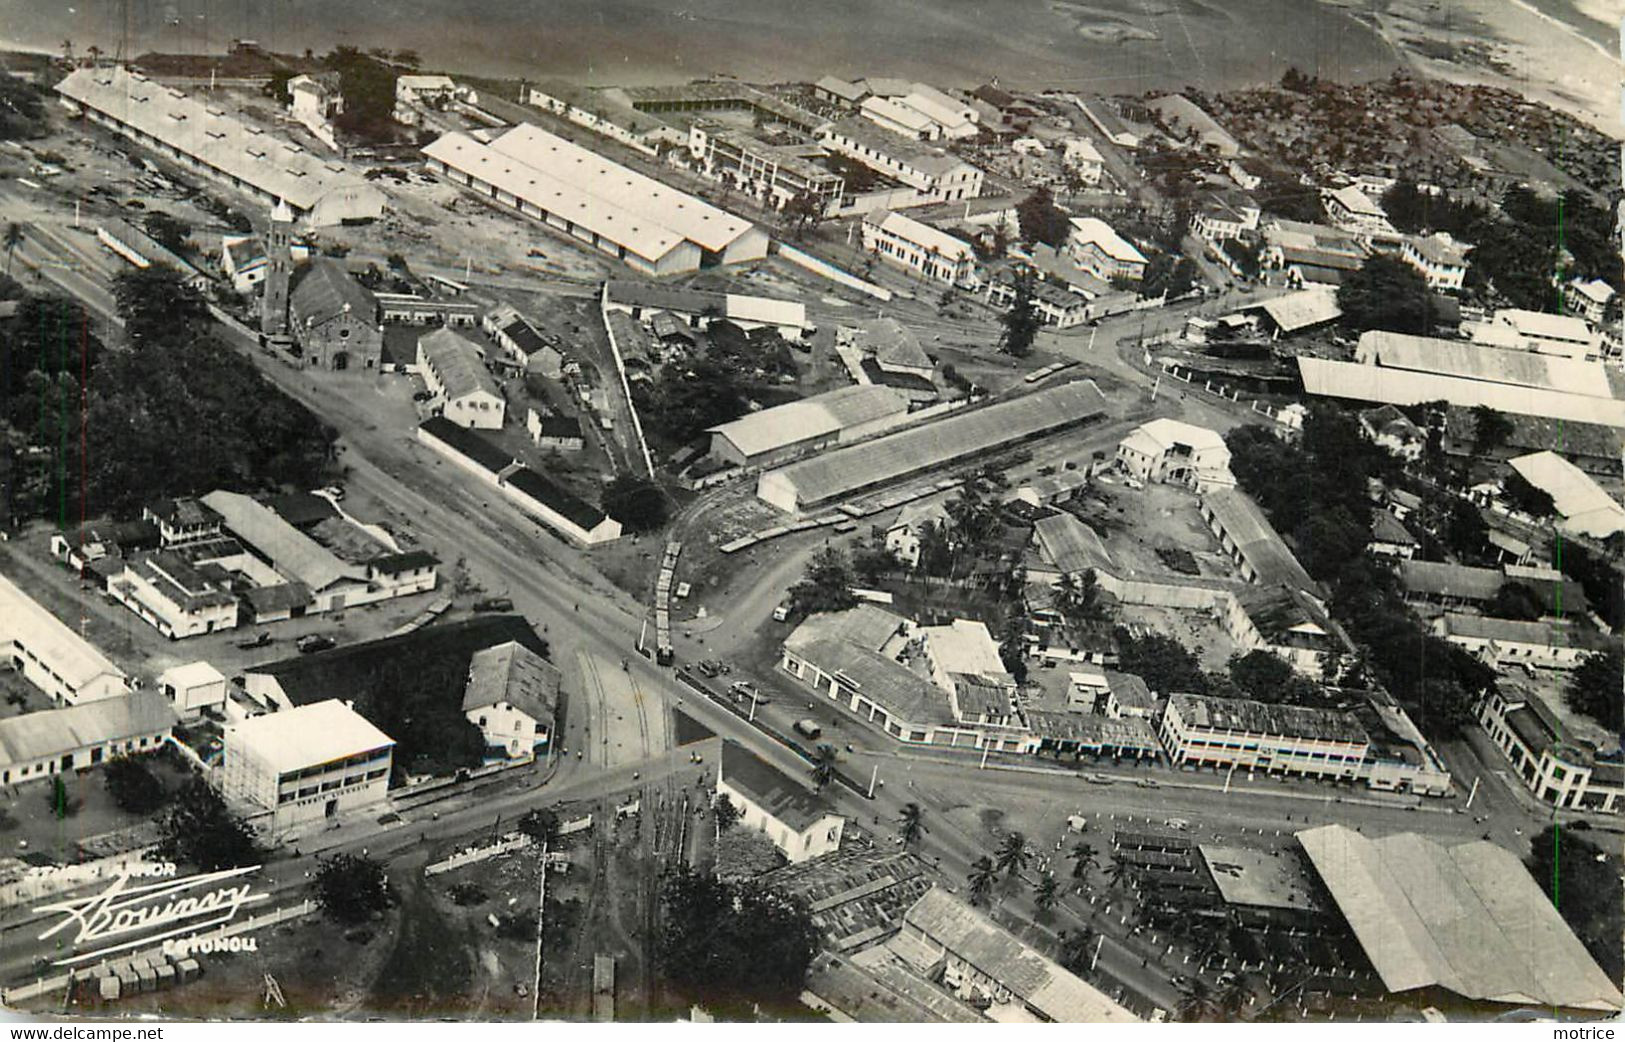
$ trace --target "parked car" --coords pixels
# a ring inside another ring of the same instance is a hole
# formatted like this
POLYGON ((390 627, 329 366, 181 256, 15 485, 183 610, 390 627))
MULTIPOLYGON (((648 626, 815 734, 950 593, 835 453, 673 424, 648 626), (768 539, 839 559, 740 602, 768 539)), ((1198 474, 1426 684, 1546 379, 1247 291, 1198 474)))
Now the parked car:
POLYGON ((474 612, 502 612, 511 611, 514 606, 513 601, 507 597, 493 597, 483 599, 474 603, 473 608, 474 612))
POLYGON ((308 634, 298 639, 296 646, 300 653, 312 653, 327 650, 336 646, 336 642, 330 637, 320 634, 308 634))
POLYGON ((235 644, 239 649, 248 650, 254 649, 266 646, 271 642, 272 638, 268 631, 262 631, 250 638, 239 641, 235 644))
POLYGON ((787 604, 780 604, 773 609, 772 616, 773 621, 779 622, 783 622, 787 620, 789 612, 789 608, 787 604))
POLYGON ((1184 819, 1178 818, 1169 818, 1164 821, 1164 825, 1169 828, 1180 831, 1187 831, 1190 827, 1190 822, 1184 819))

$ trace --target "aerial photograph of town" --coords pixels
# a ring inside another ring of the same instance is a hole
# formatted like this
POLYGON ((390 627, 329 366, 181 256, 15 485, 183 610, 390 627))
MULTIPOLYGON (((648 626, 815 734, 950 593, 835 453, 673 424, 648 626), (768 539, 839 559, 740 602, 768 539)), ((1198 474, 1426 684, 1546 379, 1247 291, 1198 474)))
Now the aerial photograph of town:
POLYGON ((1625 323, 1622 10, 1600 0, 0 0, 0 1009, 8 1023, 375 1025, 840 1024, 1351 1025, 1533 1025, 1548 1039, 1607 1038, 1625 1000, 1625 323))

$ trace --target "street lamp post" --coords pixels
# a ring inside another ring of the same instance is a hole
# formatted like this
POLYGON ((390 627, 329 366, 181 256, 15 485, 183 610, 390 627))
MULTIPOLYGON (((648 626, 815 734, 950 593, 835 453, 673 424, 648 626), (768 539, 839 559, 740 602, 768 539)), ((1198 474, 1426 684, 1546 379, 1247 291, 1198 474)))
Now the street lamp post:
POLYGON ((547 863, 548 845, 546 838, 541 842, 538 873, 538 902, 534 968, 532 995, 532 1021, 539 1019, 540 984, 543 954, 543 932, 545 909, 545 880, 547 863))

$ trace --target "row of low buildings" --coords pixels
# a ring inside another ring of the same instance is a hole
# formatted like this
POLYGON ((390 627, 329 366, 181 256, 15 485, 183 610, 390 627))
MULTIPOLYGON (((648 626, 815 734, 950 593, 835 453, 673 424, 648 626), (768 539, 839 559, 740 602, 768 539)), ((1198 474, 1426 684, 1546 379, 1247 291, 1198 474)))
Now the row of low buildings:
POLYGON ((496 445, 472 430, 459 426, 444 416, 436 416, 418 426, 416 437, 420 443, 501 492, 522 511, 579 545, 591 546, 619 539, 621 523, 540 472, 519 462, 511 452, 496 445))
POLYGON ((215 103, 202 101, 176 88, 164 86, 122 66, 101 66, 76 69, 55 86, 62 99, 89 121, 116 132, 182 166, 271 204, 283 200, 307 226, 319 227, 378 217, 387 203, 381 191, 338 161, 317 156, 251 123, 240 120, 215 103))
POLYGON ((100 577, 110 595, 164 635, 176 639, 343 609, 435 589, 437 559, 423 551, 404 547, 376 526, 359 523, 326 497, 298 494, 260 499, 220 490, 196 500, 165 501, 147 508, 145 519, 157 529, 156 545, 141 551, 128 544, 114 555, 55 536, 52 552, 83 574, 100 577))
POLYGON ((767 254, 768 233, 745 220, 532 125, 519 124, 485 142, 460 132, 448 133, 423 149, 429 171, 500 205, 546 225, 645 274, 662 275, 696 270, 704 266, 759 260, 767 254))

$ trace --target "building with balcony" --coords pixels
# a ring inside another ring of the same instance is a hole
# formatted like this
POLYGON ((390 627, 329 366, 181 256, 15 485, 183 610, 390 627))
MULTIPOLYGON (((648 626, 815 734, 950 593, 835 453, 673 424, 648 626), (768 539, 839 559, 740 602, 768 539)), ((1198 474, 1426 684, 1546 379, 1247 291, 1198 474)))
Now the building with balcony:
POLYGON ((1610 759, 1600 759, 1596 745, 1575 735, 1541 699, 1513 685, 1501 685, 1491 689, 1476 708, 1477 719, 1491 739, 1506 756, 1520 782, 1542 802, 1558 807, 1618 814, 1625 808, 1625 766, 1619 758, 1617 735, 1610 759))
POLYGON ((394 741, 338 699, 326 700, 244 719, 225 730, 221 786, 225 798, 252 816, 269 814, 273 832, 323 822, 336 822, 347 814, 380 802, 386 796, 392 765, 394 741))
POLYGON ((1238 699, 1171 694, 1158 729, 1172 765, 1255 771, 1352 781, 1360 776, 1371 740, 1351 713, 1238 699))

